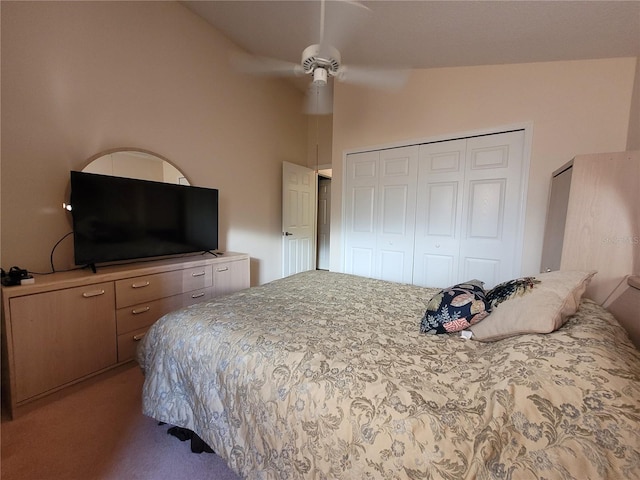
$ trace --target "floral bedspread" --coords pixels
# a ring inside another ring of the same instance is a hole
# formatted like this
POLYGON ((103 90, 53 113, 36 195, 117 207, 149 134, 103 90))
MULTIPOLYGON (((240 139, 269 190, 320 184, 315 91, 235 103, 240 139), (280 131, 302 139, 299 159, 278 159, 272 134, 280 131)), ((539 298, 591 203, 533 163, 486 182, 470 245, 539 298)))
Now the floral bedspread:
POLYGON ((193 430, 245 479, 569 479, 640 478, 640 355, 617 322, 607 312, 589 300, 583 300, 579 311, 561 330, 549 335, 525 335, 492 343, 465 340, 456 335, 420 335, 419 321, 434 290, 329 272, 307 272, 170 313, 154 324, 139 347, 138 360, 145 374, 143 413, 158 420, 193 430))

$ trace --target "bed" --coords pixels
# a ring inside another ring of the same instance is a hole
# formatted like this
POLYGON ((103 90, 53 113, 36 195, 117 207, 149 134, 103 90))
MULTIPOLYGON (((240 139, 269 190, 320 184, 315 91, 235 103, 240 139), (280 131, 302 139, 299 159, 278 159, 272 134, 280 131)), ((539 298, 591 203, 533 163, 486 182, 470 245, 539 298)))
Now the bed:
MULTIPOLYGON (((563 297, 563 319, 550 334, 520 331, 494 341, 467 340, 459 332, 441 335, 421 334, 418 328, 428 302, 439 290, 323 271, 309 271, 179 310, 163 317, 153 325, 138 348, 138 360, 144 373, 143 413, 157 420, 193 431, 245 479, 567 479, 640 478, 640 356, 615 318, 574 289, 571 301, 563 297), (573 302, 575 312, 565 310, 573 302)), ((466 331, 490 321, 492 314, 466 331)), ((509 300, 498 308, 508 314, 509 300)), ((530 315, 532 306, 521 305, 530 315)))

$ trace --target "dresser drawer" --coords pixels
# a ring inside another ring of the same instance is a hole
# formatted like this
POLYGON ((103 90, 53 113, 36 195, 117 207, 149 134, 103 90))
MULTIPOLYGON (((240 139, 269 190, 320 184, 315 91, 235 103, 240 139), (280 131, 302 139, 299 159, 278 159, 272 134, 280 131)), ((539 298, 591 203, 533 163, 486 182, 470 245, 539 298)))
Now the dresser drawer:
POLYGON ((145 276, 142 276, 116 281, 116 307, 121 308, 137 305, 170 296, 177 295, 194 290, 213 286, 213 273, 211 265, 207 265, 145 276))
POLYGON ((214 288, 211 286, 206 288, 195 290, 182 294, 182 305, 187 306, 209 300, 213 297, 214 288))
POLYGON ((211 264, 206 266, 189 268, 182 271, 183 278, 182 279, 182 292, 188 292, 194 290, 207 288, 213 286, 213 272, 211 264))
POLYGON ((179 308, 185 304, 184 299, 184 294, 180 294, 131 306, 120 308, 116 310, 117 328, 117 334, 121 334, 134 331, 151 325, 163 315, 179 308))
POLYGON ((184 272, 179 270, 144 276, 134 277, 116 281, 116 308, 136 305, 166 297, 183 293, 182 287, 184 272))
POLYGON ((122 362, 136 358, 135 357, 137 347, 149 328, 147 327, 136 331, 118 335, 117 340, 118 362, 122 362))

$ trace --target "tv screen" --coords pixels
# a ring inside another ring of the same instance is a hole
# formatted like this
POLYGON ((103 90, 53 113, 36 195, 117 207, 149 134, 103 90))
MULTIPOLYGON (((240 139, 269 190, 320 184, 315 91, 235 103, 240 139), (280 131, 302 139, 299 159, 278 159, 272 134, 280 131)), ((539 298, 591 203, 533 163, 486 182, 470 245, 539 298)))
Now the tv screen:
POLYGON ((77 265, 94 265, 98 263, 198 252, 212 251, 218 249, 218 190, 214 189, 71 171, 71 199, 74 239, 74 260, 77 265))

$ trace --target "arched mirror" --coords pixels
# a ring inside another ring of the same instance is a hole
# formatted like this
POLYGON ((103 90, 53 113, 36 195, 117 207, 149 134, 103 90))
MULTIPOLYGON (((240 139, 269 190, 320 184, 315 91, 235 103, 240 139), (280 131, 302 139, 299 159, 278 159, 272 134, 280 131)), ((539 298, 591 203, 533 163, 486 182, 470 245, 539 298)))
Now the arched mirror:
MULTIPOLYGON (((167 159, 153 152, 147 150, 129 147, 108 150, 97 154, 87 160, 87 164, 81 171, 83 172, 154 181, 183 185, 191 185, 184 174, 167 159)), ((70 199, 70 186, 68 185, 65 194, 65 199, 62 205, 65 210, 71 211, 70 199)))
POLYGON ((84 172, 155 181, 185 185, 190 184, 185 175, 168 160, 162 156, 146 150, 133 148, 120 148, 102 152, 89 159, 87 165, 81 170, 84 172))
MULTIPOLYGON (((85 165, 81 170, 81 172, 168 183, 182 185, 191 185, 186 176, 167 159, 153 152, 137 148, 126 147, 108 150, 97 154, 87 160, 85 165)), ((68 182, 64 201, 62 206, 69 214, 72 210, 72 206, 69 201, 71 194, 71 186, 68 182)), ((51 255, 51 269, 55 272, 53 255, 55 250, 63 239, 71 235, 73 231, 68 233, 54 245, 51 255)), ((62 247, 67 249, 63 252, 66 258, 73 258, 72 245, 70 243, 62 247)), ((72 215, 67 215, 68 222, 73 227, 72 215)), ((74 268, 72 262, 68 268, 74 268)))

